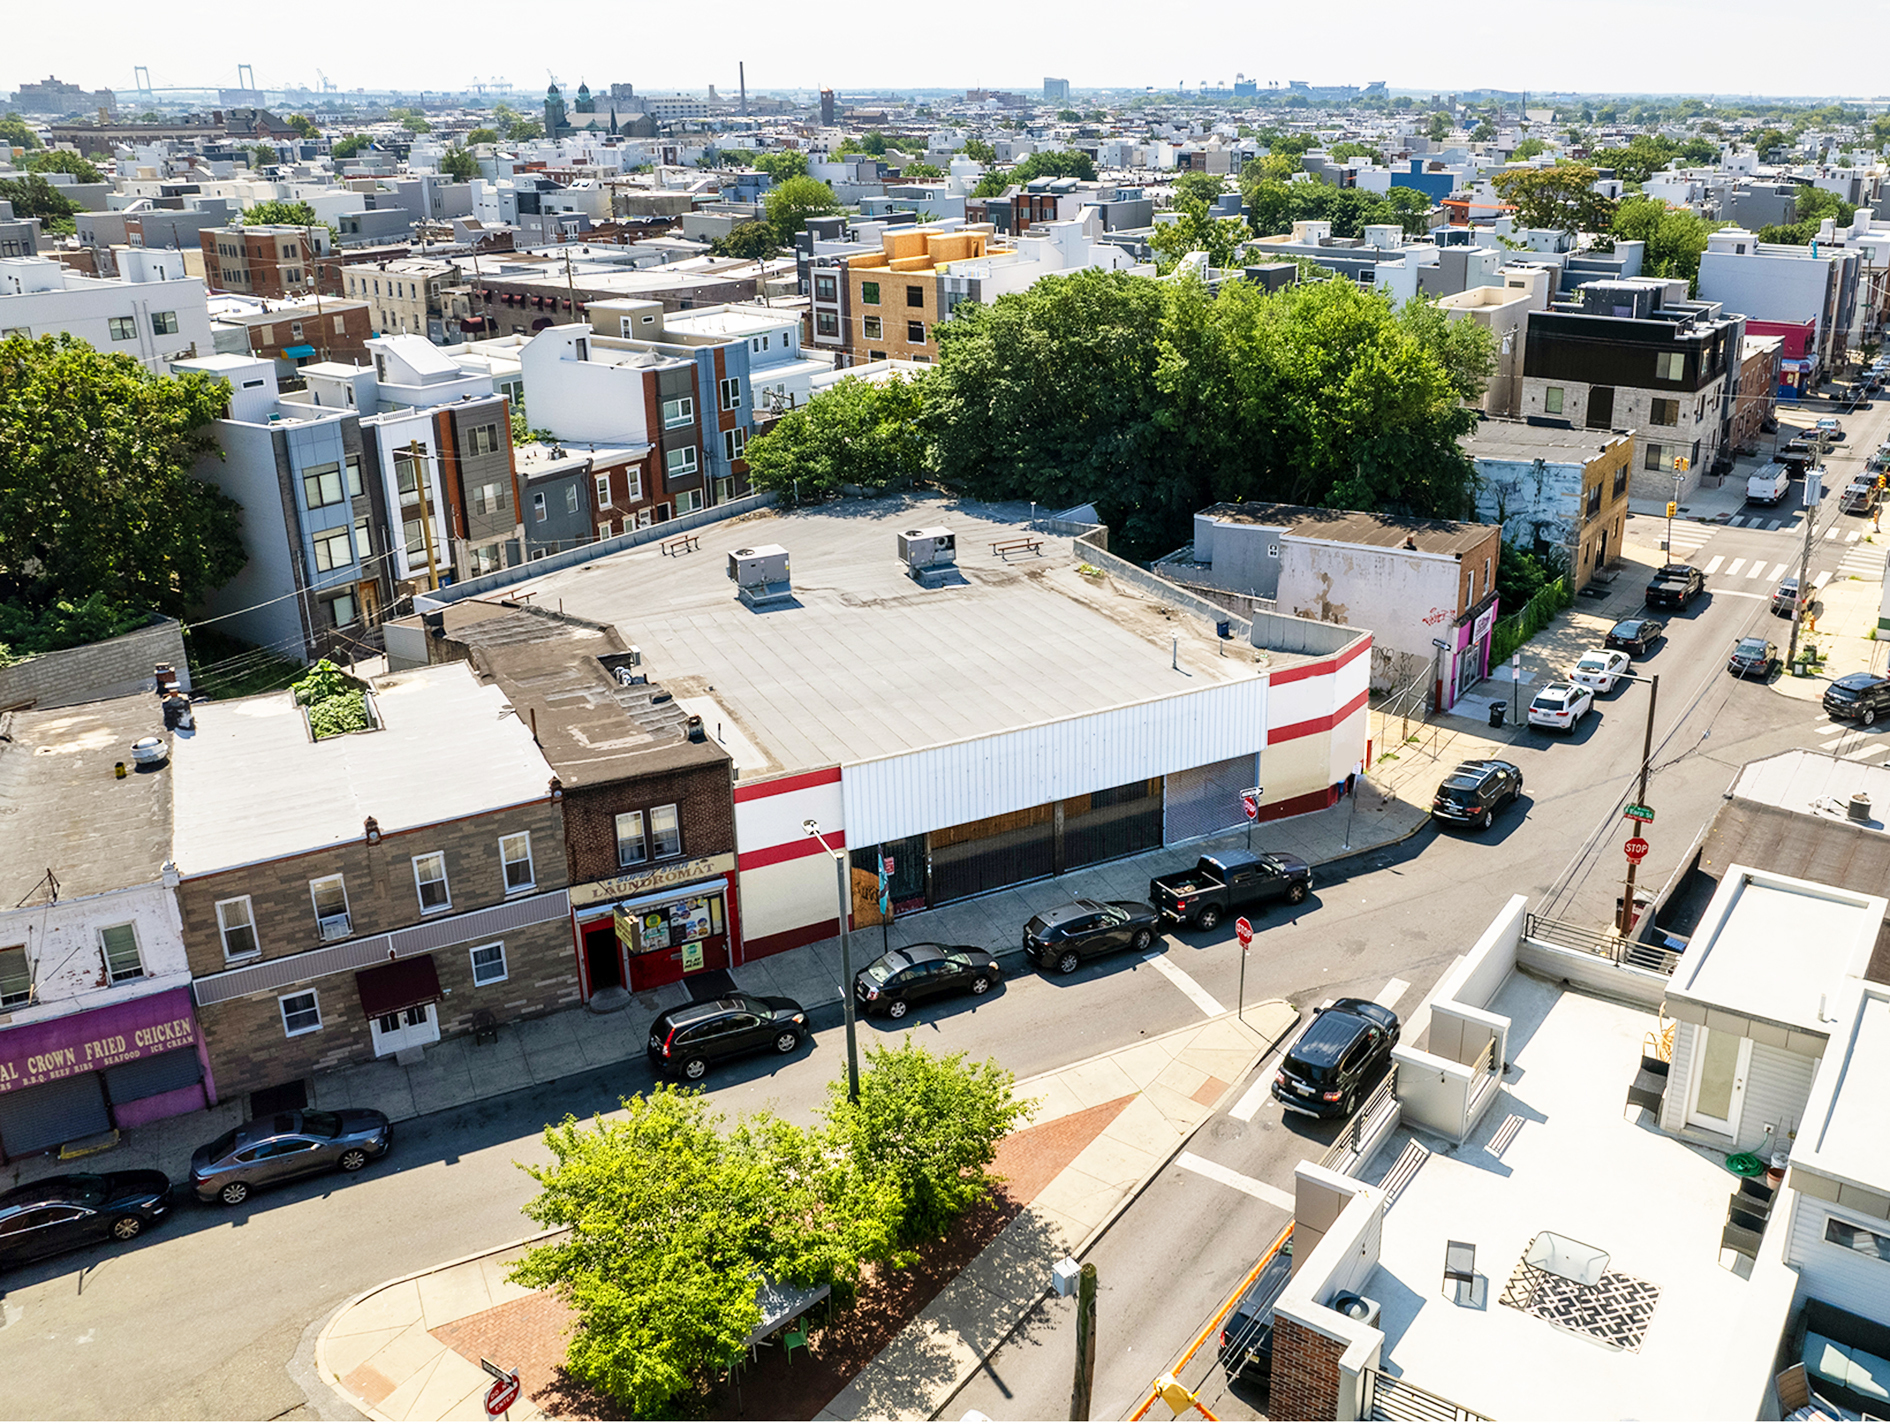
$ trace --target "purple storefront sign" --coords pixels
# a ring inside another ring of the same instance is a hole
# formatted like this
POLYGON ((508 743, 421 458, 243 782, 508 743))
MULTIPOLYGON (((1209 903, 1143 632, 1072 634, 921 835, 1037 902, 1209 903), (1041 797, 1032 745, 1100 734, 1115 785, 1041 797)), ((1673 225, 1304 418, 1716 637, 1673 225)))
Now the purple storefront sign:
POLYGON ((188 989, 182 988, 78 1014, 0 1032, 0 1094, 26 1088, 198 1045, 198 1031, 188 989))

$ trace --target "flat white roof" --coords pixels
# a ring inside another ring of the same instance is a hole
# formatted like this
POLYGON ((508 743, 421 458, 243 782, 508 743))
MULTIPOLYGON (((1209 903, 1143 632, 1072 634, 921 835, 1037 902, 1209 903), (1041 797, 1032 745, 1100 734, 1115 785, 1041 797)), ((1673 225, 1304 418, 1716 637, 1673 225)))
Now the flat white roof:
POLYGON ((551 770, 499 687, 479 685, 468 665, 456 663, 392 674, 372 682, 382 729, 310 742, 304 716, 287 691, 196 706, 194 734, 173 736, 174 796, 173 856, 183 875, 198 876, 362 838, 365 819, 373 815, 384 832, 435 824, 546 796, 551 770))
POLYGON ((1865 983, 1848 1005, 1833 1007, 1845 1024, 1834 1034, 1820 1068, 1792 1154, 1793 1165, 1881 1192, 1890 1191, 1890 988, 1865 983))
POLYGON ((665 317, 665 332, 680 332, 732 336, 759 334, 798 324, 798 312, 791 310, 775 313, 752 309, 741 310, 727 309, 721 311, 681 313, 665 317))
POLYGON ((1669 993, 1740 1016, 1826 1035, 1830 1031, 1829 1007, 1847 976, 1863 975, 1887 911, 1884 899, 1735 865, 1728 867, 1668 985, 1669 993))

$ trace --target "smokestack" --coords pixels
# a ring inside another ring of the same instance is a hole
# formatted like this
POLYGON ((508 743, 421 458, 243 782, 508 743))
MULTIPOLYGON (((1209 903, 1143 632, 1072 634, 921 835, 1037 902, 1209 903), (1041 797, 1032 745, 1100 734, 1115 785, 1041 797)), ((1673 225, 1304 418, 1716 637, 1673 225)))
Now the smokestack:
POLYGON ((740 112, 745 118, 748 114, 745 87, 745 63, 738 61, 738 81, 740 89, 740 112))

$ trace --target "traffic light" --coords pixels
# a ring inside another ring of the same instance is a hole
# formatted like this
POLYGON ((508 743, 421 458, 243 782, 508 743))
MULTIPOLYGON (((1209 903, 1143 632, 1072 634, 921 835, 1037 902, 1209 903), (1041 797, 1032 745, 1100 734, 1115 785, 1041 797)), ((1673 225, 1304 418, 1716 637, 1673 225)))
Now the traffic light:
POLYGON ((1677 503, 1669 501, 1666 508, 1667 518, 1672 519, 1677 514, 1677 503))
POLYGON ((1677 472, 1685 472, 1690 469, 1690 460, 1686 457, 1675 457, 1673 469, 1677 472))

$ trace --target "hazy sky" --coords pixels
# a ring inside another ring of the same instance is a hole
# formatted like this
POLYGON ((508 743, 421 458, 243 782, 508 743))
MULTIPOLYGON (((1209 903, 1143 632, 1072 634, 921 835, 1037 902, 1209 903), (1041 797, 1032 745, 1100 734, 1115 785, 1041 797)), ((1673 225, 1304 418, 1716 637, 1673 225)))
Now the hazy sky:
POLYGON ((699 7, 650 3, 522 6, 481 0, 449 5, 392 5, 365 12, 319 7, 248 6, 228 25, 209 24, 118 0, 94 0, 79 28, 59 5, 21 5, 7 24, 0 93, 50 74, 85 87, 133 91, 135 65, 148 65, 154 86, 236 85, 238 63, 249 63, 262 88, 317 83, 318 68, 340 87, 453 89, 496 76, 541 97, 549 65, 563 84, 630 82, 641 92, 736 86, 737 61, 746 61, 750 89, 831 86, 842 89, 948 87, 1036 88, 1045 74, 1066 77, 1078 88, 1232 81, 1238 71, 1261 81, 1359 84, 1381 78, 1409 92, 1475 88, 1863 97, 1886 92, 1881 59, 1890 36, 1890 7, 1876 0, 1845 10, 1794 11, 1771 0, 1519 0, 1498 9, 1408 5, 1337 11, 1325 4, 1172 0, 1160 5, 972 5, 954 13, 928 5, 800 6, 789 0, 729 0, 699 7))

